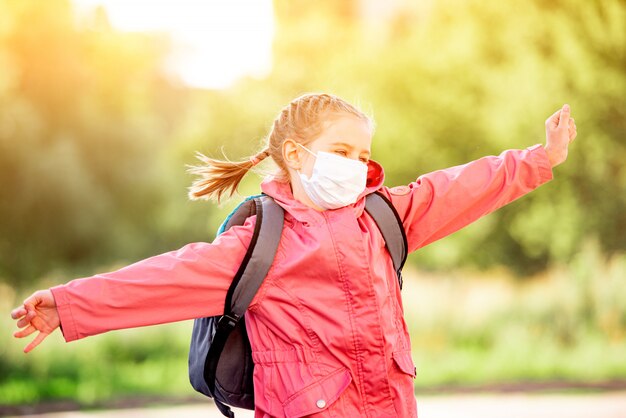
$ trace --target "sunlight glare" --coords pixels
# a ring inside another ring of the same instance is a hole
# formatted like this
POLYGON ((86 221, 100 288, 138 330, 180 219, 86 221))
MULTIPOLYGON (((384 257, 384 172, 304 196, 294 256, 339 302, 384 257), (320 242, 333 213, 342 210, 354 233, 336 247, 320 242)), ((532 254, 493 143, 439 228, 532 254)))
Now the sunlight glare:
POLYGON ((174 47, 166 65, 166 70, 178 77, 186 84, 195 87, 216 89, 225 88, 231 85, 239 78, 247 75, 260 78, 268 75, 271 69, 272 59, 271 55, 274 30, 274 20, 272 0, 174 0, 164 1, 126 0, 74 0, 74 4, 79 12, 101 5, 105 8, 112 26, 119 31, 166 32, 170 34, 174 47))

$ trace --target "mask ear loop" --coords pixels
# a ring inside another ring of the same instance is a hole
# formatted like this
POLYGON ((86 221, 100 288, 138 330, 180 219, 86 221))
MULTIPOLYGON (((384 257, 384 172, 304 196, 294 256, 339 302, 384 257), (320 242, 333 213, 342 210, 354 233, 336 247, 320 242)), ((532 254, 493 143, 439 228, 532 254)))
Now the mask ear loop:
MULTIPOLYGON (((310 150, 306 147, 303 145, 299 143, 296 143, 297 145, 301 147, 310 154, 314 157, 317 158, 317 155, 310 150)), ((296 169, 296 173, 297 172, 299 176, 302 176, 300 169, 296 169)))
POLYGON ((301 147, 309 153, 315 157, 316 157, 318 156, 306 147, 303 145, 299 143, 296 144, 301 147))

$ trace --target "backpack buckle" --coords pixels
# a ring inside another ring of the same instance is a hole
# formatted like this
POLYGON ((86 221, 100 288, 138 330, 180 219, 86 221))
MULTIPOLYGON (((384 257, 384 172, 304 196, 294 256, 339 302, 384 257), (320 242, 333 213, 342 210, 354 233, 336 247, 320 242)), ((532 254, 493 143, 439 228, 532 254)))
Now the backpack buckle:
POLYGON ((230 313, 232 314, 226 314, 220 317, 217 324, 218 329, 230 331, 230 330, 234 329, 237 324, 241 318, 236 314, 234 313, 230 313))

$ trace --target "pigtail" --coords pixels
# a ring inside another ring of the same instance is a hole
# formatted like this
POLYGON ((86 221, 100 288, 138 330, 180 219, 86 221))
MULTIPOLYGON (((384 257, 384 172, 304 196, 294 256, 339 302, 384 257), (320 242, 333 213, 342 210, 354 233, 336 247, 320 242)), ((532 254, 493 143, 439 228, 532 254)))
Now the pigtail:
POLYGON ((269 150, 266 149, 247 159, 237 162, 220 160, 208 157, 197 151, 196 156, 204 164, 196 166, 187 166, 189 173, 199 176, 193 183, 189 190, 188 196, 191 200, 204 199, 213 199, 219 202, 226 191, 230 198, 235 192, 239 184, 248 171, 264 159, 270 155, 269 150))

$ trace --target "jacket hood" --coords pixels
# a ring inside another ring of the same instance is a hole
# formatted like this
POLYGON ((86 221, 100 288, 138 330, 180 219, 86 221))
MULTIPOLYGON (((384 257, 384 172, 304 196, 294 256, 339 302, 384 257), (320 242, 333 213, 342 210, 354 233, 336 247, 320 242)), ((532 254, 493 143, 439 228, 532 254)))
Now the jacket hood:
MULTIPOLYGON (((293 197, 291 187, 289 181, 280 180, 273 177, 269 177, 262 182, 261 187, 262 192, 270 196, 287 212, 300 222, 307 223, 319 223, 323 222, 323 214, 307 206, 293 197)), ((365 206, 365 196, 376 191, 382 187, 384 180, 384 168, 377 162, 371 159, 368 163, 368 169, 366 187, 355 203, 344 208, 334 209, 338 211, 350 209, 354 211, 357 218, 361 215, 365 206)))

